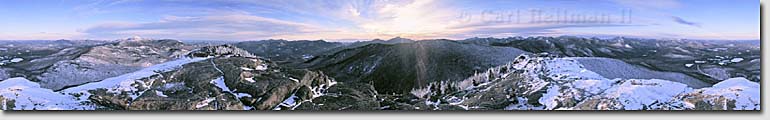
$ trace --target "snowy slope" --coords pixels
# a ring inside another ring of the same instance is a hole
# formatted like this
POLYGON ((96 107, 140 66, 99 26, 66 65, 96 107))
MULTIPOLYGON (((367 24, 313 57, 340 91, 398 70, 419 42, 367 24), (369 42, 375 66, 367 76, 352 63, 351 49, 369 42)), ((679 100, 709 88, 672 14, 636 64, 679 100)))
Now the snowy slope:
POLYGON ((123 92, 136 93, 131 95, 132 98, 135 98, 145 91, 139 91, 136 87, 146 87, 147 85, 136 86, 136 83, 144 83, 140 79, 156 75, 160 72, 164 72, 174 70, 185 64, 208 59, 208 57, 201 58, 182 58, 172 61, 156 65, 134 72, 115 77, 110 78, 97 82, 86 84, 56 92, 49 89, 41 88, 39 84, 35 83, 23 78, 11 78, 0 82, 0 95, 3 98, 1 102, 4 110, 93 110, 95 107, 91 105, 85 104, 91 94, 87 91, 101 88, 105 88, 110 92, 123 92), (8 104, 14 104, 13 108, 4 107, 8 104))
MULTIPOLYGON (((680 80, 644 79, 607 79, 587 69, 571 58, 556 58, 554 59, 545 61, 543 66, 545 71, 539 74, 547 77, 552 83, 546 90, 539 102, 547 107, 545 109, 577 109, 563 104, 567 100, 572 100, 581 101, 576 107, 592 106, 592 109, 617 110, 640 110, 663 109, 672 109, 670 103, 675 103, 688 102, 681 97, 693 94, 697 94, 707 97, 703 98, 691 99, 690 101, 704 100, 710 103, 735 101, 735 108, 724 108, 724 109, 747 110, 759 109, 759 84, 748 80, 744 78, 734 78, 718 83, 713 86, 700 89, 695 89, 683 83, 679 83, 680 80), (588 100, 583 98, 589 96, 588 100)), ((681 110, 696 109, 700 109, 693 106, 680 106, 681 110)))
MULTIPOLYGON (((724 109, 743 110, 759 110, 761 105, 760 104, 761 100, 760 89, 760 85, 747 79, 742 77, 732 78, 723 81, 714 85, 713 87, 701 89, 682 96, 684 96, 686 99, 687 95, 694 95, 698 96, 705 97, 703 100, 709 103, 717 104, 721 102, 726 103, 724 107, 728 107, 724 109), (731 102, 735 107, 729 107, 731 102)), ((686 106, 689 107, 696 107, 694 106, 686 106)), ((694 102, 689 104, 695 104, 694 102)))
POLYGON ((651 70, 647 68, 630 64, 620 60, 608 58, 592 57, 570 57, 575 60, 576 60, 581 64, 587 69, 597 73, 607 78, 612 79, 616 78, 627 79, 652 79, 671 80, 677 82, 686 84, 691 87, 698 88, 708 87, 712 85, 682 73, 670 72, 664 72, 651 70))
MULTIPOLYGON (((552 83, 546 90, 539 102, 547 107, 545 109, 576 109, 571 107, 563 105, 559 108, 556 108, 558 102, 564 103, 564 100, 569 99, 580 101, 586 105, 595 105, 595 109, 626 110, 670 109, 668 103, 676 103, 683 101, 681 96, 692 94, 701 94, 709 97, 704 100, 713 102, 714 100, 735 101, 735 109, 740 110, 747 110, 758 109, 759 102, 759 84, 750 81, 744 78, 734 78, 718 83, 713 86, 700 89, 695 89, 683 83, 679 83, 680 80, 644 79, 608 79, 591 71, 586 69, 578 62, 571 58, 556 58, 542 62, 545 71, 540 74, 548 77, 552 83), (597 104, 590 103, 599 101, 597 104), (588 100, 583 98, 589 96, 588 100)), ((683 106, 684 109, 697 109, 693 106, 683 106)), ((577 106, 581 106, 580 102, 577 106)))
MULTIPOLYGON (((536 55, 532 56, 523 55, 512 63, 491 69, 484 73, 478 74, 458 83, 463 93, 476 93, 481 95, 512 94, 507 91, 494 91, 498 88, 513 89, 514 96, 508 96, 507 101, 516 101, 502 108, 508 110, 637 110, 759 110, 760 95, 759 90, 759 84, 743 78, 734 78, 726 80, 714 85, 699 89, 694 88, 676 80, 650 79, 625 79, 621 78, 609 79, 586 68, 574 58, 559 58, 552 56, 536 55), (471 87, 465 87, 468 82, 484 81, 471 87)), ((497 104, 488 100, 471 100, 481 103, 472 103, 465 99, 445 101, 467 101, 453 104, 463 107, 472 108, 496 107, 497 106, 472 106, 474 105, 497 104)), ((444 96, 444 98, 464 98, 470 95, 461 96, 444 96)))
POLYGON ((39 84, 30 81, 24 78, 11 78, 0 82, 0 95, 4 99, 0 100, 0 105, 2 105, 2 110, 89 110, 93 109, 93 107, 82 105, 78 102, 77 102, 73 96, 65 95, 64 94, 55 92, 49 89, 41 88, 39 84))
POLYGON ((731 78, 714 85, 712 88, 703 90, 703 94, 712 95, 723 96, 727 98, 736 100, 736 107, 747 107, 745 108, 736 108, 739 109, 754 109, 753 105, 759 104, 760 100, 760 85, 755 82, 752 82, 745 78, 731 78))
MULTIPOLYGON (((174 70, 186 64, 203 60, 208 59, 208 57, 190 58, 185 57, 176 60, 156 65, 134 72, 106 79, 98 82, 85 84, 80 86, 75 87, 62 90, 61 92, 71 94, 75 94, 79 93, 84 94, 81 98, 88 98, 88 90, 94 90, 100 88, 104 88, 109 90, 107 91, 116 93, 125 91, 128 92, 142 92, 138 91, 137 87, 144 87, 149 86, 145 84, 142 86, 134 86, 134 84, 139 83, 144 83, 140 79, 149 77, 160 73, 169 71, 174 70)), ((130 97, 134 98, 138 97, 141 93, 137 94, 134 94, 130 97)))
POLYGON ((606 109, 638 110, 653 109, 660 108, 655 104, 672 100, 676 96, 693 90, 693 89, 684 84, 665 80, 651 79, 630 79, 621 81, 621 83, 613 85, 613 86, 600 95, 594 96, 594 99, 614 98, 617 103, 609 104, 606 109))

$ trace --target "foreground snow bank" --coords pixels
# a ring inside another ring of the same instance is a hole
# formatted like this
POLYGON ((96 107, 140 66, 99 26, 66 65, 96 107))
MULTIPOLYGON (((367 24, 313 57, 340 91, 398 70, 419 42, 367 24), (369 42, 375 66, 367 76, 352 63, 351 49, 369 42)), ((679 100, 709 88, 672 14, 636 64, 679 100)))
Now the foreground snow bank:
POLYGON ((547 109, 609 110, 759 110, 760 104, 759 84, 742 77, 729 79, 708 87, 697 89, 684 83, 680 83, 681 80, 645 79, 609 79, 604 77, 584 68, 580 63, 571 58, 556 58, 542 60, 544 72, 536 73, 538 75, 549 76, 544 80, 551 83, 539 101, 547 109))
POLYGON ((2 110, 88 110, 93 109, 93 107, 81 105, 80 103, 75 100, 75 97, 55 92, 49 89, 41 88, 39 84, 28 80, 27 79, 18 77, 19 78, 11 78, 0 82, 0 105, 2 105, 2 110))
POLYGON ((712 87, 708 88, 699 89, 689 93, 683 94, 678 97, 684 105, 683 108, 706 109, 746 110, 760 110, 760 103, 761 99, 760 90, 760 85, 747 79, 742 77, 731 78, 718 83, 712 87))
POLYGON ((535 74, 547 76, 544 81, 551 82, 545 93, 542 93, 543 97, 539 99, 539 103, 545 106, 546 109, 566 109, 589 110, 760 110, 760 85, 747 79, 742 77, 729 79, 708 87, 697 89, 684 83, 680 83, 681 80, 643 79, 608 79, 594 73, 586 69, 577 62, 570 58, 556 58, 543 61, 544 65, 542 65, 544 72, 535 74))

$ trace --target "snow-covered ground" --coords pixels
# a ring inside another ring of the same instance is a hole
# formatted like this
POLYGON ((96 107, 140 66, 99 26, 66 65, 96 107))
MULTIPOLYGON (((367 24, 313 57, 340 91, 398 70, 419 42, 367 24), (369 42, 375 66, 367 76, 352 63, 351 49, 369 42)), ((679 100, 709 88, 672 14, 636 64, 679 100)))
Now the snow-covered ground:
MULTIPOLYGON (((312 87, 311 90, 312 94, 313 94, 309 100, 305 100, 299 101, 297 100, 301 100, 297 95, 296 97, 296 92, 291 94, 288 98, 284 99, 280 104, 273 108, 273 110, 282 110, 282 106, 283 107, 289 108, 289 110, 294 110, 295 108, 300 106, 303 102, 312 100, 313 99, 322 96, 326 95, 326 90, 332 86, 336 85, 338 83, 334 80, 330 80, 330 81, 325 82, 329 84, 321 84, 317 86, 312 87)), ((300 82, 294 78, 289 77, 294 80, 291 81, 300 82)), ((236 95, 239 96, 238 99, 242 95, 236 95)))
POLYGON ((745 78, 740 77, 738 78, 732 78, 728 79, 716 84, 710 88, 701 89, 698 91, 705 95, 718 96, 724 97, 731 100, 735 100, 735 109, 741 109, 750 110, 755 109, 759 110, 761 98, 760 91, 760 86, 758 83, 750 81, 745 78))
MULTIPOLYGON (((540 104, 545 105, 547 109, 575 109, 570 107, 557 108, 559 102, 568 99, 586 100, 595 99, 609 100, 616 102, 604 103, 601 109, 617 109, 632 110, 659 109, 667 103, 686 103, 691 105, 695 103, 688 103, 679 98, 685 96, 695 94, 701 94, 707 97, 705 101, 718 102, 718 98, 723 97, 729 101, 734 100, 736 107, 729 109, 744 110, 751 110, 758 109, 760 99, 759 84, 748 80, 744 78, 731 78, 711 86, 699 89, 697 89, 682 83, 678 83, 682 80, 642 79, 609 79, 604 77, 584 68, 582 65, 571 58, 557 58, 544 61, 544 75, 550 79, 551 84, 545 88, 547 92, 543 93, 543 97, 539 100, 540 104), (708 97, 715 97, 713 100, 708 97), (584 98, 590 96, 592 98, 584 98)), ((685 109, 694 109, 695 106, 684 106, 685 109)))
MULTIPOLYGON (((138 91, 136 87, 131 84, 142 83, 140 79, 152 76, 153 75, 159 74, 159 72, 165 72, 169 71, 174 70, 185 64, 204 60, 209 58, 181 58, 176 60, 156 65, 134 72, 106 79, 98 82, 90 83, 71 88, 65 89, 60 92, 67 93, 80 93, 87 94, 87 90, 92 90, 100 88, 105 88, 114 93, 125 91, 132 92, 138 91)), ((132 98, 135 98, 139 95, 132 95, 132 98)), ((87 95, 82 96, 87 98, 87 95)))
POLYGON ((208 104, 212 102, 217 99, 214 99, 216 98, 211 97, 212 98, 208 98, 196 104, 195 108, 200 108, 210 105, 208 104))
POLYGON ((0 100, 0 105, 2 105, 2 110, 90 110, 95 109, 90 106, 82 105, 74 99, 77 99, 72 96, 56 92, 49 89, 41 88, 39 84, 35 83, 24 78, 17 77, 19 78, 11 78, 0 82, 0 95, 4 99, 0 100), (11 109, 6 106, 10 104, 14 105, 11 109))
MULTIPOLYGON (((83 104, 82 102, 87 101, 90 94, 86 91, 101 88, 108 89, 109 92, 139 92, 140 94, 132 94, 132 98, 135 98, 140 95, 143 91, 138 91, 137 87, 143 87, 141 86, 134 86, 135 83, 143 83, 138 80, 159 74, 157 72, 165 72, 174 70, 188 63, 204 60, 209 58, 181 58, 176 60, 156 65, 134 72, 115 77, 105 79, 101 81, 82 85, 55 92, 49 89, 41 88, 39 84, 23 78, 11 78, 0 82, 0 95, 3 98, 1 102, 3 106, 12 102, 16 106, 12 108, 3 108, 5 111, 10 109, 15 110, 93 110, 95 106, 83 104)), ((155 92, 159 96, 165 96, 161 91, 161 93, 155 92)))
POLYGON ((0 57, 0 65, 4 65, 13 63, 17 63, 22 61, 25 59, 21 58, 15 58, 6 60, 2 60, 4 59, 4 57, 0 57))
POLYGON ((294 94, 293 94, 287 98, 283 101, 277 106, 272 110, 282 110, 281 107, 288 107, 292 109, 292 111, 294 107, 298 106, 302 103, 296 100, 300 99, 294 94))
POLYGON ((224 77, 219 77, 215 79, 210 81, 209 83, 210 83, 221 89, 225 92, 232 93, 232 92, 229 87, 226 86, 224 79, 224 77))
MULTIPOLYGON (((731 78, 714 85, 696 88, 680 82, 681 80, 647 79, 614 78, 610 79, 583 66, 582 61, 570 58, 532 57, 524 56, 516 60, 513 64, 501 66, 502 67, 510 66, 510 68, 516 70, 505 73, 500 73, 493 68, 487 72, 471 77, 479 81, 487 81, 481 78, 494 74, 515 74, 527 77, 522 80, 511 80, 519 87, 520 93, 528 96, 518 96, 511 98, 519 102, 507 105, 506 110, 578 110, 583 109, 596 110, 651 110, 655 109, 672 110, 709 109, 712 108, 696 108, 695 104, 703 104, 691 102, 704 101, 709 104, 704 106, 717 106, 724 105, 724 107, 712 107, 716 109, 747 110, 758 110, 760 101, 759 84, 743 78, 731 78), (525 104, 532 100, 537 100, 538 104, 525 104), (726 108, 733 103, 734 101, 735 108, 726 108), (528 98, 532 96, 542 96, 536 99, 528 98), (531 93, 540 95, 527 95, 531 93), (545 91, 539 93, 533 91, 545 91)), ((490 82, 482 83, 475 86, 479 87, 490 86, 487 84, 512 84, 508 82, 495 82, 499 78, 488 78, 490 82)), ((477 106, 466 106, 472 108, 477 106)))
MULTIPOLYGON (((624 79, 653 79, 668 80, 676 82, 683 83, 691 87, 696 88, 701 88, 711 86, 710 84, 689 76, 685 74, 674 72, 669 72, 655 71, 644 67, 631 64, 616 59, 593 57, 577 57, 573 58, 563 58, 566 59, 573 59, 579 62, 583 66, 587 69, 601 75, 606 78, 611 79, 619 78, 624 79)), ((693 64, 685 65, 686 66, 693 66, 693 64)))
POLYGON ((14 58, 9 61, 15 63, 17 62, 20 62, 24 60, 23 58, 14 58))
POLYGON ((646 108, 649 109, 656 103, 668 101, 672 99, 676 96, 680 94, 685 93, 692 91, 693 89, 684 84, 665 80, 651 79, 644 80, 636 79, 631 79, 629 80, 625 80, 621 83, 613 86, 602 93, 599 97, 612 98, 616 98, 617 100, 622 106, 610 106, 615 109, 634 110, 641 110, 646 108))

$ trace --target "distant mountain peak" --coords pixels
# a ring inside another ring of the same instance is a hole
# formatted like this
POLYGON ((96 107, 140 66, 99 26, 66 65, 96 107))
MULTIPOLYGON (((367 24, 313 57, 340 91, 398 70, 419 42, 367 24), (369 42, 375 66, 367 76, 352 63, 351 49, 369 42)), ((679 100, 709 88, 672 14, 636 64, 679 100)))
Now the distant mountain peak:
POLYGON ((125 39, 123 40, 130 41, 134 41, 149 40, 153 40, 149 38, 144 38, 137 35, 135 35, 133 36, 125 39))
POLYGON ((403 38, 399 36, 399 37, 392 38, 387 41, 414 41, 412 40, 407 38, 403 38))
POLYGON ((384 42, 391 43, 407 43, 414 42, 414 40, 406 38, 398 37, 394 37, 396 38, 392 38, 384 42))

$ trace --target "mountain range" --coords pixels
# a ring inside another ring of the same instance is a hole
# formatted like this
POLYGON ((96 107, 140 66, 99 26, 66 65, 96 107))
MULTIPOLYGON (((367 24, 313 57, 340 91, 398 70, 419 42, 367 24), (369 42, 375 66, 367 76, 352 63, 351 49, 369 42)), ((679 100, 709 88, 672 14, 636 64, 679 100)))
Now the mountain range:
POLYGON ((472 38, 461 40, 413 40, 405 38, 351 42, 267 40, 235 42, 184 42, 180 40, 132 38, 110 41, 57 40, 53 41, 0 41, 0 105, 3 110, 760 110, 760 46, 751 42, 736 42, 693 40, 667 40, 624 38, 603 39, 563 36, 553 37, 472 38))

